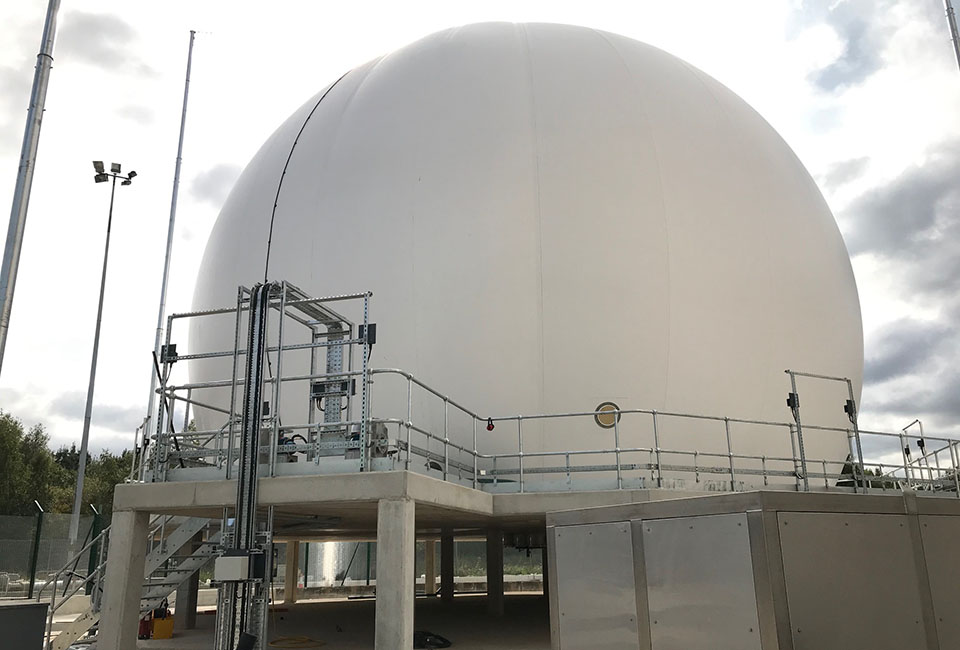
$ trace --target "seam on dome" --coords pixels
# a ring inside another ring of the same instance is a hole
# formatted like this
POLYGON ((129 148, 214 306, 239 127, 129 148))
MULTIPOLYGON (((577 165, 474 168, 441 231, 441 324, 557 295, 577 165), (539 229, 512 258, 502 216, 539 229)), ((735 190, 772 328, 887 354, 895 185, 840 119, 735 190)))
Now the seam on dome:
MULTIPOLYGON (((715 81, 704 72, 684 60, 674 57, 687 69, 713 100, 718 107, 725 120, 730 127, 734 127, 734 121, 727 109, 710 86, 708 80, 715 81)), ((771 390, 777 391, 775 387, 771 388, 771 379, 775 374, 779 375, 777 371, 771 370, 771 374, 764 374, 762 394, 765 398, 771 390)), ((772 130, 788 149, 793 153, 788 144, 780 138, 779 133, 754 109, 746 101, 741 99, 751 112, 755 114, 768 128, 772 130)), ((772 295, 776 292, 771 273, 762 273, 763 279, 772 295)), ((763 253, 768 268, 773 268, 773 255, 770 248, 766 247, 763 253)), ((775 345, 768 343, 766 358, 770 362, 771 368, 774 355, 775 345)), ((726 90, 740 100, 739 96, 720 82, 717 82, 726 90)), ((769 222, 766 218, 761 221, 767 228, 767 232, 770 233, 769 222)), ((762 413, 765 404, 761 403, 759 407, 762 413)), ((764 241, 770 242, 771 238, 768 234, 764 241)), ((737 128, 735 132, 741 135, 741 130, 737 128)))
POLYGON ((667 298, 666 302, 667 318, 667 348, 663 396, 663 402, 664 406, 669 392, 672 344, 672 335, 671 320, 672 316, 671 263, 671 242, 669 222, 666 205, 662 169, 658 144, 655 130, 650 127, 649 114, 644 109, 643 94, 636 86, 636 80, 629 65, 618 48, 604 31, 596 29, 590 29, 597 35, 609 46, 623 66, 630 81, 630 86, 636 95, 638 110, 643 114, 653 149, 654 158, 657 168, 657 182, 660 189, 660 202, 662 209, 662 218, 666 242, 667 258, 666 270, 667 284, 667 298))
POLYGON ((529 32, 526 24, 521 23, 517 25, 522 33, 522 44, 526 55, 525 60, 530 86, 530 116, 533 139, 533 155, 536 183, 536 193, 537 245, 538 295, 538 312, 540 363, 540 405, 541 409, 545 408, 545 378, 546 374, 545 365, 544 330, 543 324, 544 318, 543 255, 541 191, 540 146, 540 137, 536 117, 536 98, 529 32))

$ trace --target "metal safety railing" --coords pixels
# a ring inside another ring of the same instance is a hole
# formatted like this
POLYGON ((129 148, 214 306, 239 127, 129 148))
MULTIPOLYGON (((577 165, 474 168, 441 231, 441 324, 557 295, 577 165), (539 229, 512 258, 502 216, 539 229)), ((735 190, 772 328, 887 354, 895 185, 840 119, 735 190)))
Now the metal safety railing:
MULTIPOLYGON (((268 476, 393 469, 417 471, 484 490, 524 492, 550 484, 559 489, 618 489, 642 487, 686 487, 702 485, 703 489, 732 490, 773 485, 802 491, 841 488, 859 492, 906 488, 959 492, 960 450, 954 440, 911 432, 916 422, 898 432, 860 430, 852 381, 847 378, 786 370, 791 382, 786 402, 794 421, 776 421, 636 408, 502 416, 482 415, 402 369, 369 367, 376 327, 369 322, 370 292, 314 299, 285 282, 271 300, 277 318, 266 349, 272 373, 262 381, 271 406, 262 424, 259 462, 268 476), (800 418, 798 379, 845 384, 842 406, 850 426, 813 425, 800 418), (841 438, 848 452, 837 458, 809 454, 809 436, 841 438), (598 438, 594 424, 601 415, 609 420, 607 438, 598 438), (357 306, 352 320, 331 308, 332 304, 357 306), (307 340, 292 340, 290 324, 307 328, 307 340), (678 430, 696 429, 697 448, 690 448, 688 436, 676 434, 678 430), (564 448, 572 440, 604 440, 583 448, 564 448), (303 404, 303 391, 283 386, 308 385, 309 399, 303 404), (391 377, 400 379, 400 385, 375 386, 391 377), (570 430, 590 426, 589 435, 572 435, 570 430), (734 441, 753 434, 749 449, 734 441), (296 421, 288 419, 299 410, 307 416, 296 421), (911 443, 920 453, 911 456, 911 443), (294 358, 306 354, 309 362, 294 358), (372 401, 380 405, 373 415, 372 401)), ((168 322, 166 354, 160 372, 161 409, 156 432, 140 439, 151 444, 152 454, 141 453, 133 465, 132 479, 157 481, 233 476, 237 455, 237 407, 244 382, 237 372, 249 290, 241 288, 234 308, 171 315, 168 322), (211 316, 234 317, 234 350, 169 352, 174 321, 211 316), (172 381, 174 362, 230 360, 233 370, 228 377, 178 383, 172 381), (217 427, 187 431, 187 415, 192 407, 220 417, 217 427), (184 409, 183 426, 177 431, 172 418, 178 404, 184 409)))

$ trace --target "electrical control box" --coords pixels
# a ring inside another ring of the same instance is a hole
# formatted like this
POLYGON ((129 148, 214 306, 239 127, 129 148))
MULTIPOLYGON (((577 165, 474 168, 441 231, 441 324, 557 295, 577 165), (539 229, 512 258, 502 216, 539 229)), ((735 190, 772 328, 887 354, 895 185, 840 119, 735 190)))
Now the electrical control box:
POLYGON ((245 581, 250 578, 250 556, 246 555, 224 555, 215 559, 214 570, 214 580, 222 582, 228 582, 245 581))

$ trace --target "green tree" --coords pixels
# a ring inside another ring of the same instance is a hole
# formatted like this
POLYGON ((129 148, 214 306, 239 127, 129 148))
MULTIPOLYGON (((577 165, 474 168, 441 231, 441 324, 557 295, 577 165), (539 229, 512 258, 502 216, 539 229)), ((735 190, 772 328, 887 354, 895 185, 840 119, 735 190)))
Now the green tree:
MULTIPOLYGON (((69 448, 63 446, 55 452, 49 450, 49 437, 43 426, 38 424, 25 431, 22 422, 10 414, 0 411, 0 515, 29 515, 35 512, 34 500, 38 501, 47 512, 68 513, 72 511, 79 461, 79 454, 74 444, 69 448)), ((106 516, 111 512, 114 487, 125 480, 131 464, 130 450, 117 455, 105 450, 98 455, 89 457, 86 469, 83 499, 83 509, 92 504, 106 516)))

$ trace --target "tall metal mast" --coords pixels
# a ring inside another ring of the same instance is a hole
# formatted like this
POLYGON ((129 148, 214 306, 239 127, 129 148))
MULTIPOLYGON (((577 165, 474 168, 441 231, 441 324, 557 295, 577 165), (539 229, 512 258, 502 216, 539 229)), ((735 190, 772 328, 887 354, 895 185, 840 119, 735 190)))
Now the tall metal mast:
POLYGON ((959 67, 960 65, 960 34, 958 30, 955 12, 951 0, 945 0, 946 15, 951 33, 952 42, 959 67))
POLYGON ((10 318, 17 274, 38 147, 41 125, 52 62, 56 28, 56 19, 61 0, 49 0, 44 29, 36 66, 12 205, 0 276, 0 370, 2 365, 10 318))
MULTIPOLYGON (((196 31, 191 30, 190 34, 179 137, 171 202, 168 230, 160 296, 157 325, 155 336, 154 352, 159 359, 165 312, 165 306, 173 242, 178 197, 179 181, 181 169, 184 138, 193 50, 196 31)), ((156 401, 157 377, 151 361, 151 379, 148 403, 147 418, 143 427, 143 434, 146 439, 151 428, 156 428, 150 426, 155 413, 156 401)))

